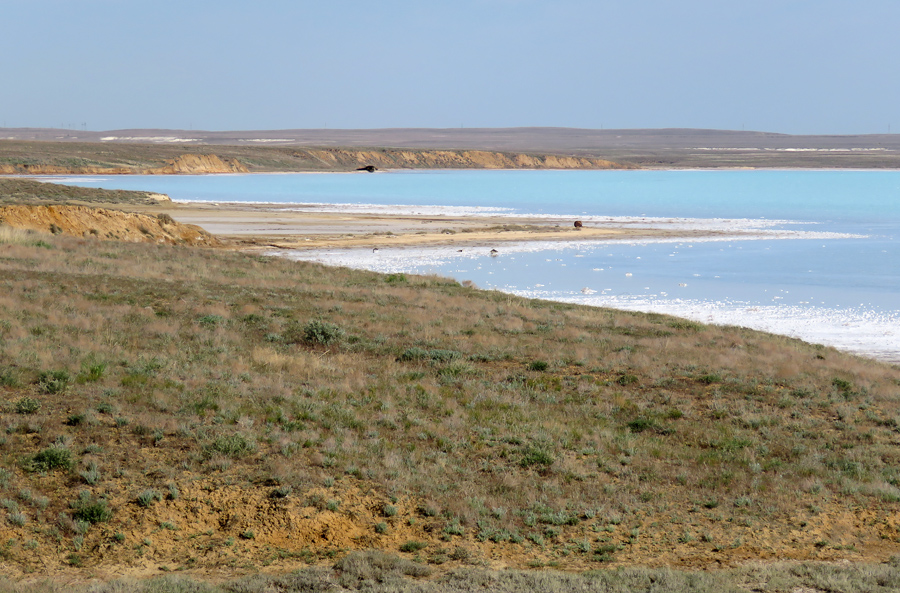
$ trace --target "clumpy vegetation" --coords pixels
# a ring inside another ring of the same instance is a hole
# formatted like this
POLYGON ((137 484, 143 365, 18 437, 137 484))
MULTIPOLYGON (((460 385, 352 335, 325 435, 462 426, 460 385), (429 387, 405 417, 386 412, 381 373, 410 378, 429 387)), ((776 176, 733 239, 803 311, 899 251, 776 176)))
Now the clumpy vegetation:
POLYGON ((715 575, 691 577, 662 568, 577 576, 482 572, 478 567, 594 569, 635 565, 685 567, 740 564, 751 559, 886 561, 900 550, 900 369, 792 340, 732 327, 709 327, 672 318, 541 302, 467 288, 447 279, 409 276, 402 283, 371 273, 213 250, 29 235, 0 235, 0 497, 0 560, 6 573, 138 566, 174 570, 283 570, 311 563, 338 568, 301 574, 357 589, 384 570, 407 579, 429 575, 450 588, 459 569, 489 589, 503 590, 503 579, 531 580, 535 589, 552 576, 558 589, 597 586, 605 578, 708 580, 738 590, 715 575), (349 552, 380 549, 378 558, 349 552))

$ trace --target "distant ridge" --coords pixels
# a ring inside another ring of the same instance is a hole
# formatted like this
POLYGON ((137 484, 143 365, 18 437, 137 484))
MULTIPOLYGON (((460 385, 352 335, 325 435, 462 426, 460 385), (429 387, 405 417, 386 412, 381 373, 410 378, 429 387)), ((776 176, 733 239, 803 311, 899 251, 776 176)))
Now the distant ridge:
POLYGON ((435 150, 478 150, 556 154, 597 158, 652 167, 851 167, 900 168, 900 134, 838 135, 793 135, 755 131, 687 129, 637 129, 617 130, 535 127, 513 128, 448 128, 324 129, 217 131, 155 129, 130 129, 99 131, 87 131, 43 128, 0 128, 0 141, 48 141, 115 144, 130 143, 183 146, 216 145, 251 147, 378 147, 435 150))

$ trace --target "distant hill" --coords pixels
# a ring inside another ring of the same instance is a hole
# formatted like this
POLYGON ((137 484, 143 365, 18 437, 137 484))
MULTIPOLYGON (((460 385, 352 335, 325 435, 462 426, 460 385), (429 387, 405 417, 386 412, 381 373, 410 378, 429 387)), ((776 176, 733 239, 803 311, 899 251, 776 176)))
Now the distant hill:
POLYGON ((150 144, 189 147, 194 151, 198 145, 225 145, 239 147, 376 147, 439 150, 475 150, 536 153, 590 157, 643 166, 672 167, 843 167, 900 168, 900 134, 801 136, 752 131, 705 130, 691 129, 604 130, 565 128, 451 128, 443 129, 409 128, 347 130, 316 129, 302 130, 217 131, 138 129, 99 131, 86 131, 34 128, 0 129, 0 140, 28 140, 114 144, 150 144))

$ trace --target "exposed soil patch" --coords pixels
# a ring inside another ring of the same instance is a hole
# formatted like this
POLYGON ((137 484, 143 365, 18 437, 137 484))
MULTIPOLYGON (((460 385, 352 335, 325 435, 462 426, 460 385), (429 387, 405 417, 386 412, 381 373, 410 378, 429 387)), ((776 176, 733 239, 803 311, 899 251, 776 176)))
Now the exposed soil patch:
POLYGON ((52 205, 46 206, 19 205, 0 207, 0 223, 14 228, 34 230, 82 237, 177 245, 215 246, 221 244, 218 240, 198 226, 178 223, 165 214, 156 216, 83 206, 52 205))
POLYGON ((106 175, 115 174, 203 174, 248 172, 247 168, 236 159, 227 157, 221 158, 214 154, 183 154, 166 160, 164 165, 156 166, 148 166, 144 163, 125 163, 116 165, 95 161, 90 161, 80 158, 68 158, 59 163, 59 159, 49 158, 38 159, 28 158, 7 158, 7 163, 0 162, 0 174, 5 175, 25 174, 30 175, 53 175, 76 174, 106 175))

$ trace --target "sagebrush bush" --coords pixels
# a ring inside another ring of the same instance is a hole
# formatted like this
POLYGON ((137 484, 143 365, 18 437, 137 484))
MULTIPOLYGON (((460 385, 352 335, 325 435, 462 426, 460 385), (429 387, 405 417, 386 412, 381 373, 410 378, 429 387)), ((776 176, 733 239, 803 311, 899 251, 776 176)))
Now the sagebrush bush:
POLYGON ((303 325, 303 341, 312 344, 332 345, 340 341, 345 337, 345 331, 339 326, 335 324, 319 320, 312 320, 303 325))
POLYGON ((68 371, 62 370, 48 371, 39 373, 38 386, 41 391, 48 394, 57 394, 62 393, 68 388, 71 377, 68 371))
POLYGON ((70 505, 73 512, 72 516, 74 520, 90 524, 110 521, 113 515, 112 510, 108 508, 108 503, 106 499, 95 497, 88 492, 83 490, 80 494, 77 500, 70 505))
POLYGON ((140 506, 146 508, 153 506, 155 503, 163 500, 163 496, 159 491, 152 489, 148 489, 140 492, 135 498, 135 502, 140 506))
POLYGON ((39 411, 41 407, 41 402, 37 399, 26 396, 18 400, 15 405, 15 411, 19 414, 33 414, 39 411))
POLYGON ((72 453, 69 449, 60 447, 53 446, 42 450, 35 454, 30 460, 28 467, 31 471, 49 471, 57 469, 62 469, 66 470, 71 469, 73 462, 72 453))

